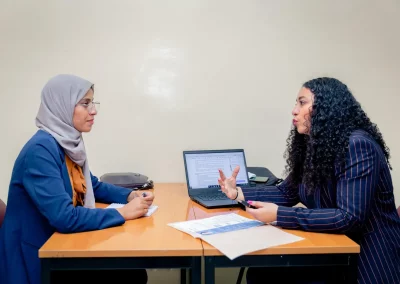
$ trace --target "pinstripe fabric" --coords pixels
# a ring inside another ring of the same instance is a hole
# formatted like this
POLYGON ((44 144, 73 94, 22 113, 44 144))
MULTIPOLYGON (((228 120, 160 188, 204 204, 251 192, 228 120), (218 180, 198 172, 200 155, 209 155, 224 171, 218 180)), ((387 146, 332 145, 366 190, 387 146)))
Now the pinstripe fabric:
POLYGON ((366 133, 362 131, 355 131, 349 139, 349 148, 345 165, 335 167, 335 180, 316 190, 312 196, 307 196, 306 191, 303 185, 298 188, 289 188, 285 181, 277 187, 271 186, 242 189, 246 199, 273 202, 279 205, 276 225, 284 228, 299 229, 316 232, 335 233, 344 233, 360 244, 361 250, 358 262, 358 283, 400 283, 400 219, 397 213, 394 200, 391 175, 382 150, 378 144, 366 133), (301 201, 308 208, 291 207, 301 201))

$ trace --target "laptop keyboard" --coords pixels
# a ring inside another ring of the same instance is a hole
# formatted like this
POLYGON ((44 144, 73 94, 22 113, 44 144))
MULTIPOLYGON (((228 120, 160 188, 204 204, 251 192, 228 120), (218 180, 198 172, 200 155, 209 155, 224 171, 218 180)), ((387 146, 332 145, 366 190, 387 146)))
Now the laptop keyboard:
POLYGON ((205 201, 222 200, 228 199, 227 198, 227 197, 223 192, 219 192, 215 194, 206 194, 198 195, 197 197, 205 201))

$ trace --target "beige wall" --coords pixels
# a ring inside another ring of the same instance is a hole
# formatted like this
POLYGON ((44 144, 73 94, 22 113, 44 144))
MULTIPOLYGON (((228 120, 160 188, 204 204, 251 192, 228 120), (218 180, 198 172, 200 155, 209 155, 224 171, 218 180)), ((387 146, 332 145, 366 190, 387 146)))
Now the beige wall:
POLYGON ((2 132, 0 152, 0 198, 6 199, 13 163, 21 148, 36 130, 34 119, 38 108, 42 86, 52 76, 59 73, 73 73, 87 78, 95 83, 95 96, 102 104, 93 132, 85 136, 92 171, 99 176, 105 172, 132 171, 146 174, 156 182, 184 182, 182 151, 188 149, 244 147, 249 166, 267 166, 277 174, 283 172, 285 143, 291 122, 291 111, 298 90, 304 81, 317 76, 334 76, 346 82, 372 119, 380 128, 391 150, 396 201, 400 206, 400 141, 398 111, 400 100, 399 73, 400 59, 399 16, 400 2, 395 0, 286 1, 187 0, 165 1, 35 0, 0 0, 0 69, 1 105, 0 120, 2 132))

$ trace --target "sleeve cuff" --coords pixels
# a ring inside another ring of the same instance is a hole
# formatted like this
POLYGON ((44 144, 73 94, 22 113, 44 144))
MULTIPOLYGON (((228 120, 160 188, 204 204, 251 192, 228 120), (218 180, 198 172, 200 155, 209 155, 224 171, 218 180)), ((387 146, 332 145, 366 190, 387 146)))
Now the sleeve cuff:
POLYGON ((253 194, 254 196, 254 189, 245 188, 241 188, 243 195, 246 201, 247 200, 249 199, 248 196, 249 194, 253 194))
POLYGON ((116 200, 113 202, 124 204, 128 203, 127 202, 128 195, 133 191, 130 189, 129 189, 122 187, 117 187, 117 191, 116 189, 113 193, 113 199, 115 199, 116 200))
POLYGON ((296 212, 296 208, 291 207, 279 206, 278 207, 276 226, 287 228, 297 228, 298 226, 296 212))
POLYGON ((115 220, 117 226, 118 225, 122 225, 126 222, 125 221, 124 217, 118 212, 119 211, 113 208, 108 209, 106 210, 112 210, 113 213, 112 214, 116 216, 114 216, 116 220, 116 222, 115 220))

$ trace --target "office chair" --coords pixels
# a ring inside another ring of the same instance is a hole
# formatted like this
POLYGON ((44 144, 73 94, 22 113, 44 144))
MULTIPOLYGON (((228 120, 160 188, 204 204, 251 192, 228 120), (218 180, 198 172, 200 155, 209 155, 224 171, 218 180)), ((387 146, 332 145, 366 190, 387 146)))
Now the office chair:
POLYGON ((4 218, 6 209, 6 205, 0 198, 0 226, 1 228, 4 218))

